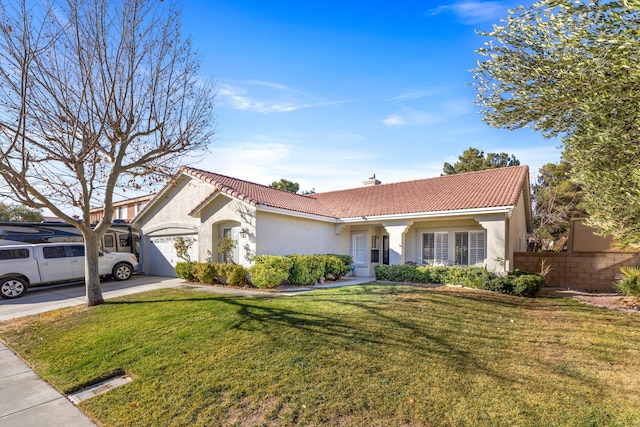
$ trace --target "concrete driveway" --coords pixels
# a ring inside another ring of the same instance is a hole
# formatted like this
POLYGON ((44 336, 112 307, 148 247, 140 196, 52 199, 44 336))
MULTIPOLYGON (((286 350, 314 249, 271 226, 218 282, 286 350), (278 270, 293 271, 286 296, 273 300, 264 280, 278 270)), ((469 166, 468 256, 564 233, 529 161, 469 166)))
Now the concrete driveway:
MULTIPOLYGON (((57 285, 30 289, 23 297, 9 300, 0 299, 0 321, 41 313, 61 308, 85 304, 86 300, 84 283, 79 284, 57 285)), ((161 288, 179 287, 182 283, 182 279, 153 276, 137 275, 126 281, 104 280, 101 285, 103 295, 105 299, 161 288)))

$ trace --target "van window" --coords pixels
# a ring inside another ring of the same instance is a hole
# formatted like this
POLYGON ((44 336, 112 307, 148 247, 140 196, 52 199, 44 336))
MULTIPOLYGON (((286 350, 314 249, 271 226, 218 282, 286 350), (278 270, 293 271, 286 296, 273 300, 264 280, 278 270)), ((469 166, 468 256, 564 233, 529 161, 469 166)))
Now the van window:
POLYGON ((66 253, 65 248, 64 246, 44 246, 43 249, 43 255, 45 259, 60 258, 62 258, 66 257, 66 253))
POLYGON ((106 234, 105 236, 104 234, 104 247, 107 248, 113 248, 115 247, 115 243, 114 236, 110 234, 106 234))
POLYGON ((71 257, 79 257, 84 256, 84 246, 82 245, 78 245, 76 246, 70 246, 68 247, 70 251, 71 257))
POLYGON ((121 248, 130 247, 131 245, 130 241, 129 236, 128 234, 119 234, 118 238, 119 240, 119 247, 121 248))
POLYGON ((21 259, 29 258, 29 250, 25 248, 15 249, 0 249, 0 260, 4 260, 21 259))

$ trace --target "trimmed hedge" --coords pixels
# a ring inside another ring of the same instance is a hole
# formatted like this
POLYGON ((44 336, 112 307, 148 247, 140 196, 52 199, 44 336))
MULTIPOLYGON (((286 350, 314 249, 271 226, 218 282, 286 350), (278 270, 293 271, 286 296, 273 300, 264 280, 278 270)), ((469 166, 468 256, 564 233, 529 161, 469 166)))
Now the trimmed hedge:
POLYGON ((217 263, 216 267, 218 274, 218 281, 223 282, 228 285, 234 286, 243 285, 247 283, 247 271, 242 265, 227 263, 217 263))
POLYGON ((298 285, 312 285, 318 282, 325 276, 326 262, 326 257, 321 255, 289 255, 286 257, 293 261, 293 264, 289 271, 289 279, 290 283, 298 285))
POLYGON ((187 281, 194 281, 193 267, 198 263, 196 262, 178 262, 176 265, 176 275, 180 278, 187 281))
POLYGON ((289 272, 293 265, 294 259, 281 256, 263 255, 254 257, 255 264, 249 268, 250 280, 253 285, 260 288, 272 288, 278 286, 289 279, 289 272))
POLYGON ((481 267, 441 266, 436 267, 428 266, 400 265, 377 265, 375 269, 376 279, 385 281, 419 283, 433 283, 461 285, 467 287, 482 289, 513 295, 532 297, 541 289, 544 279, 541 275, 516 270, 503 277, 497 277, 481 267))
POLYGON ((196 281, 208 284, 214 284, 243 285, 247 283, 247 270, 241 265, 226 263, 210 263, 188 262, 180 262, 176 264, 176 275, 180 278, 187 281, 196 281))
POLYGON ((217 280, 218 274, 216 266, 214 263, 198 263, 193 266, 193 274, 196 279, 200 282, 208 284, 214 284, 217 280))
POLYGON ((322 255, 301 255, 294 254, 285 256, 267 255, 254 256, 255 265, 248 269, 251 276, 251 281, 255 286, 271 288, 284 283, 308 286, 319 282, 324 278, 330 280, 337 280, 349 272, 352 261, 352 257, 348 255, 338 255, 334 254, 322 255), (262 265, 264 267, 256 267, 262 265))
POLYGON ((327 254, 324 255, 326 262, 324 274, 324 277, 329 280, 337 280, 349 273, 351 265, 353 262, 352 256, 348 255, 327 254))

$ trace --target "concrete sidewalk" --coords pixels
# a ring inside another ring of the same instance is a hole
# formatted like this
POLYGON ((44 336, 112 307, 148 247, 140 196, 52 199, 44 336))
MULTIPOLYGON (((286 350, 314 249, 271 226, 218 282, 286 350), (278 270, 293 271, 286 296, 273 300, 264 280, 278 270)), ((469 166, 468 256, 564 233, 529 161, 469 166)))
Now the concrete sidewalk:
POLYGON ((95 424, 65 397, 43 380, 10 350, 4 344, 0 343, 0 388, 2 396, 0 400, 0 425, 10 427, 46 426, 51 427, 95 427, 95 424))

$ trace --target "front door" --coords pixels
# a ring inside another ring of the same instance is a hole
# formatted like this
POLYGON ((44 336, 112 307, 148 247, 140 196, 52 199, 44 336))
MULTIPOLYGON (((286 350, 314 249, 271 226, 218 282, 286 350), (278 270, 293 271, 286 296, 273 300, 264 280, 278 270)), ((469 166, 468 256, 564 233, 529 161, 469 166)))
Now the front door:
POLYGON ((385 265, 389 265, 389 236, 382 236, 382 240, 383 260, 383 264, 385 265))

